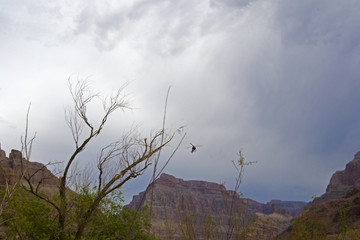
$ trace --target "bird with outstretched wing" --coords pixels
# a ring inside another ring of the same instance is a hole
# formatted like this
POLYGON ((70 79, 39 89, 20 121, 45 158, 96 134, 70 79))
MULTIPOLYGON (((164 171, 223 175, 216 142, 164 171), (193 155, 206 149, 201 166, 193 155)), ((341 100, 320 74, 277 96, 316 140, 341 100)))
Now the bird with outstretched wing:
POLYGON ((191 153, 194 153, 197 149, 197 147, 202 147, 202 145, 195 145, 191 143, 190 144, 191 146, 187 148, 191 148, 191 153))

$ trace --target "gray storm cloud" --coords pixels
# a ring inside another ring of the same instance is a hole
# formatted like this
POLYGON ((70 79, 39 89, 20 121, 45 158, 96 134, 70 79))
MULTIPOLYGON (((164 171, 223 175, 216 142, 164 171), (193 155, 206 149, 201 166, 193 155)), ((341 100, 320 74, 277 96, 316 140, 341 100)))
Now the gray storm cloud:
MULTIPOLYGON (((340 6, 337 1, 232 0, 224 1, 162 1, 141 0, 122 3, 105 3, 101 1, 51 2, 43 1, 20 3, 4 0, 0 12, 0 70, 2 76, 0 80, 0 140, 4 149, 18 146, 23 127, 27 104, 32 101, 32 125, 38 136, 33 155, 35 161, 64 160, 72 149, 71 138, 64 121, 64 108, 71 103, 65 81, 70 77, 82 76, 90 78, 96 90, 108 92, 128 81, 126 92, 130 95, 134 109, 117 115, 109 125, 102 141, 115 140, 123 129, 137 122, 144 131, 161 126, 162 112, 167 88, 171 85, 167 121, 170 129, 186 124, 187 136, 182 147, 167 169, 169 173, 185 179, 202 179, 217 182, 225 182, 231 187, 234 171, 231 162, 241 148, 248 160, 258 162, 247 169, 242 190, 246 196, 262 201, 278 198, 286 200, 310 200, 313 195, 323 193, 332 173, 346 164, 359 149, 360 114, 358 110, 359 94, 360 32, 358 28, 360 4, 356 1, 343 1, 340 6), (189 154, 187 146, 190 142, 203 145, 196 154, 189 154), (15 127, 10 129, 4 119, 15 127)), ((135 181, 132 195, 145 188, 135 181)), ((96 153, 95 146, 85 158, 91 159, 96 153)))

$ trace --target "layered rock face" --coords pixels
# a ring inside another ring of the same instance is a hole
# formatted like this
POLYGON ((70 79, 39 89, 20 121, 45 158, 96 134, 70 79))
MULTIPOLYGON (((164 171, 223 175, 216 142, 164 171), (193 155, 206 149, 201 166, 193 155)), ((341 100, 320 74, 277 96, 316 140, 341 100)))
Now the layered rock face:
MULTIPOLYGON (((18 182, 21 178, 22 172, 26 178, 31 176, 31 183, 35 186, 39 186, 40 189, 47 191, 53 191, 59 182, 57 177, 52 174, 43 164, 35 162, 30 162, 23 158, 21 152, 17 150, 12 150, 7 158, 4 150, 0 150, 0 186, 4 186, 7 184, 12 185, 18 182)), ((26 182, 23 180, 24 184, 26 182)))
MULTIPOLYGON (((213 214, 217 219, 217 227, 222 228, 223 223, 226 219, 227 213, 224 204, 227 198, 225 188, 221 185, 213 183, 201 181, 185 181, 166 174, 162 174, 152 187, 149 188, 147 192, 143 192, 138 195, 133 197, 133 201, 127 206, 135 209, 140 205, 152 206, 152 210, 155 215, 151 221, 154 233, 162 239, 181 239, 180 233, 189 229, 198 229, 193 233, 197 239, 204 239, 204 229, 200 229, 207 217, 213 218, 213 214), (151 194, 153 196, 151 202, 151 194), (187 226, 186 224, 192 225, 187 226)), ((253 208, 261 208, 261 206, 254 201, 253 208)))
MULTIPOLYGON (((152 220, 153 231, 162 239, 184 239, 184 232, 188 231, 192 227, 197 239, 204 239, 209 227, 217 227, 213 234, 213 239, 222 239, 227 233, 230 218, 236 218, 237 224, 237 232, 241 232, 240 228, 252 227, 263 234, 270 234, 274 236, 284 230, 289 224, 292 217, 290 213, 295 214, 300 211, 306 203, 302 202, 283 202, 279 200, 274 201, 267 204, 263 204, 250 199, 242 198, 233 191, 227 191, 223 185, 202 181, 185 181, 167 174, 162 174, 148 190, 134 197, 131 203, 127 207, 135 209, 141 206, 148 205, 152 205, 154 216, 152 220), (265 228, 264 224, 269 225, 269 222, 274 223, 275 227, 269 226, 265 228), (262 213, 261 217, 255 213, 262 213), (285 219, 278 216, 286 216, 285 219), (252 224, 256 222, 256 226, 252 224)), ((235 233, 232 238, 235 239, 236 235, 235 233)), ((267 237, 263 239, 271 239, 267 237)))
POLYGON ((360 153, 359 151, 356 155, 355 153, 354 159, 347 164, 345 168, 345 170, 335 172, 332 176, 326 190, 326 193, 318 199, 321 201, 337 198, 341 197, 342 196, 353 187, 360 185, 360 153))

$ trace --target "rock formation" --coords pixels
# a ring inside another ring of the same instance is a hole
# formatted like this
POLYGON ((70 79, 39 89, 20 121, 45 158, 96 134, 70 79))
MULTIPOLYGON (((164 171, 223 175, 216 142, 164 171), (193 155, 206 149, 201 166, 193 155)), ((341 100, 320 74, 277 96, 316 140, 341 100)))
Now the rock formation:
POLYGON ((332 176, 326 190, 326 193, 317 199, 319 202, 337 198, 341 197, 345 194, 352 188, 356 186, 360 185, 360 151, 355 155, 353 160, 346 164, 345 170, 340 171, 336 171, 332 176))
POLYGON ((0 158, 5 158, 6 156, 6 155, 5 151, 0 148, 0 158))
POLYGON ((266 203, 263 207, 262 213, 267 214, 278 213, 285 214, 293 216, 296 216, 301 213, 306 203, 302 201, 288 201, 274 200, 269 201, 271 202, 266 203))
POLYGON ((22 178, 22 172, 26 178, 31 176, 31 183, 36 186, 39 186, 40 189, 46 191, 53 191, 54 187, 58 185, 58 178, 51 173, 43 164, 36 162, 31 162, 22 157, 22 153, 17 150, 12 150, 7 158, 4 150, 0 150, 0 186, 4 186, 7 184, 12 185, 18 182, 22 178))
MULTIPOLYGON (((273 201, 267 204, 263 204, 247 198, 240 198, 240 196, 232 191, 227 191, 223 185, 204 181, 186 181, 167 174, 162 174, 148 190, 133 197, 132 201, 127 207, 135 209, 140 206, 151 205, 154 216, 152 220, 153 231, 162 239, 181 239, 181 232, 186 231, 191 227, 187 224, 192 224, 196 235, 196 239, 203 239, 205 234, 209 234, 206 228, 215 227, 212 232, 215 239, 220 239, 226 235, 229 219, 235 217, 239 228, 251 227, 266 236, 270 234, 275 235, 283 231, 289 224, 293 214, 300 212, 306 203, 302 202, 283 202, 279 200, 273 201), (233 203, 233 210, 230 210, 233 203), (268 228, 263 225, 266 223, 268 228), (151 193, 153 196, 151 202, 151 193)), ((237 232, 241 232, 238 228, 237 232)))
MULTIPOLYGON (((309 209, 302 213, 301 222, 303 229, 310 229, 316 227, 324 227, 324 234, 326 235, 326 239, 340 239, 360 239, 360 151, 355 156, 353 160, 346 164, 345 170, 335 172, 332 176, 328 185, 325 193, 307 206, 309 209)), ((284 232, 277 238, 281 239, 289 239, 291 232, 298 226, 294 223, 284 232)))

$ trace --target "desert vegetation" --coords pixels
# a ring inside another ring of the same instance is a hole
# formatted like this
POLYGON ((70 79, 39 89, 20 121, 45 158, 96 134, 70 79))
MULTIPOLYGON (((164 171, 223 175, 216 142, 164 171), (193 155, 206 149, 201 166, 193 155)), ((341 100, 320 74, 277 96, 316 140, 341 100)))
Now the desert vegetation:
MULTIPOLYGON (((80 239, 153 239, 153 236, 149 236, 147 231, 150 227, 149 214, 148 209, 142 209, 137 212, 133 210, 122 207, 121 193, 115 192, 102 200, 99 204, 96 210, 87 221, 87 225, 80 239)), ((52 236, 56 235, 58 230, 58 221, 57 217, 58 213, 51 205, 37 197, 27 192, 23 189, 19 189, 12 198, 2 215, 2 219, 6 226, 6 239, 52 239, 52 236)), ((76 235, 77 225, 83 217, 84 212, 90 207, 96 196, 96 191, 84 190, 81 193, 73 194, 68 198, 69 203, 68 210, 66 217, 66 225, 64 231, 64 239, 73 239, 76 235)), ((56 201, 55 196, 51 201, 56 201)))

